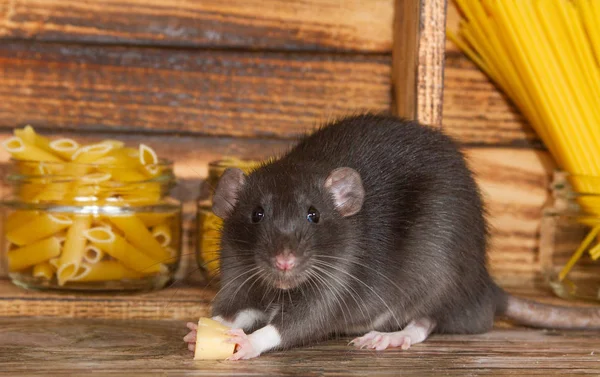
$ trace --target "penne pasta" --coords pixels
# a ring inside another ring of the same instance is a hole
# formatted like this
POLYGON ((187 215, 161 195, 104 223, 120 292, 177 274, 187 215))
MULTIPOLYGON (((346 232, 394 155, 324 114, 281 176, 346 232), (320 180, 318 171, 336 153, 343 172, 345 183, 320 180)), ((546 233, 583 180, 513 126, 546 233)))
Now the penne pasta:
POLYGON ((171 236, 171 230, 167 223, 162 223, 152 228, 152 232, 151 233, 152 235, 161 246, 165 247, 169 245, 170 245, 172 237, 171 236))
POLYGON ((99 143, 86 146, 80 148, 73 154, 71 159, 75 162, 81 164, 87 164, 92 163, 97 160, 107 155, 114 148, 112 144, 106 143, 99 143))
POLYGON ((34 218, 38 216, 38 212, 29 210, 19 210, 13 212, 8 216, 4 222, 4 231, 8 232, 18 228, 34 219, 34 218))
POLYGON ((119 261, 132 270, 145 274, 165 273, 167 270, 165 265, 153 259, 130 244, 122 237, 108 229, 100 227, 96 227, 85 231, 84 235, 92 244, 119 261))
POLYGON ((124 143, 124 142, 112 139, 106 139, 108 140, 104 140, 97 144, 107 144, 112 146, 110 147, 114 150, 117 150, 123 148, 125 144, 124 143))
POLYGON ((83 282, 90 281, 110 281, 126 279, 139 279, 143 277, 143 274, 127 268, 123 264, 116 261, 103 261, 93 264, 83 263, 82 270, 77 276, 72 279, 72 281, 79 281, 83 282))
MULTIPOLYGON (((53 270, 57 270, 59 265, 59 257, 49 258, 48 263, 55 269, 53 270)), ((62 245, 61 246, 62 248, 62 245)))
POLYGON ((132 168, 110 167, 100 168, 99 170, 107 173, 111 175, 115 181, 124 182, 139 182, 147 180, 146 176, 136 169, 132 168))
POLYGON ((139 159, 144 168, 144 172, 148 174, 150 177, 155 176, 161 172, 158 165, 159 161, 156 152, 150 147, 144 144, 140 144, 139 149, 139 159))
POLYGON ((33 268, 32 276, 34 277, 38 277, 43 278, 47 280, 51 280, 54 274, 54 268, 48 261, 36 264, 33 268))
POLYGON ((126 239, 134 246, 141 251, 148 255, 154 260, 167 263, 171 259, 169 254, 153 236, 138 217, 134 215, 128 215, 124 216, 111 216, 108 220, 124 233, 126 239))
POLYGON ((8 266, 10 272, 19 271, 28 268, 40 263, 47 261, 52 258, 57 257, 60 253, 60 243, 56 237, 49 237, 23 247, 7 251, 8 266))
POLYGON ((173 216, 173 213, 139 213, 135 215, 142 221, 142 223, 148 228, 153 227, 158 225, 166 221, 173 216))
POLYGON ((62 200, 67 197, 68 194, 71 190, 72 186, 70 182, 58 182, 54 183, 51 183, 44 185, 42 190, 36 194, 33 198, 33 202, 57 202, 62 200))
POLYGON ((58 285, 63 285, 77 273, 81 264, 83 257, 87 240, 84 236, 83 233, 89 229, 91 224, 91 215, 75 215, 73 219, 73 223, 68 229, 59 262, 59 266, 57 272, 58 285))
POLYGON ((52 152, 60 157, 65 160, 71 160, 73 155, 80 147, 78 143, 72 139, 66 138, 59 139, 49 142, 49 148, 52 152))
POLYGON ((89 264, 94 264, 100 262, 104 257, 104 252, 95 246, 91 245, 87 245, 89 246, 86 246, 84 251, 83 258, 84 261, 89 264))
POLYGON ((73 222, 69 217, 61 214, 56 214, 44 213, 23 225, 6 233, 6 238, 12 243, 19 246, 30 244, 47 237, 53 235, 70 226, 73 222), (32 231, 33 228, 36 231, 32 231))
POLYGON ((36 133, 34 129, 29 124, 22 129, 14 129, 14 135, 20 138, 23 142, 41 149, 52 154, 54 153, 51 148, 49 139, 36 133))
POLYGON ((24 143, 20 138, 15 136, 5 140, 2 144, 4 148, 12 157, 20 160, 37 161, 58 162, 63 161, 58 157, 34 145, 24 143))
POLYGON ((137 149, 126 147, 117 149, 110 152, 106 157, 111 157, 115 159, 117 163, 116 162, 115 166, 126 168, 135 168, 140 166, 139 153, 137 149))

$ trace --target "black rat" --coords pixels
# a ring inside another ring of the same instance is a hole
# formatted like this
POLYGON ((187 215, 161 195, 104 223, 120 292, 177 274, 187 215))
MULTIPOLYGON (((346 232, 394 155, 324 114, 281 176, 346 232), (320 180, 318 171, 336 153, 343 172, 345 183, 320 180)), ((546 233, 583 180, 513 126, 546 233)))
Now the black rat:
MULTIPOLYGON (((327 339, 330 335, 361 335, 350 342, 357 346, 380 350, 390 347, 407 348, 426 339, 430 333, 471 334, 487 332, 492 328, 495 316, 503 316, 525 325, 554 328, 600 328, 600 309, 574 309, 544 305, 511 296, 496 285, 488 273, 486 253, 488 231, 482 199, 477 185, 457 144, 440 130, 390 116, 368 114, 349 117, 327 124, 306 137, 279 159, 265 163, 248 176, 238 169, 226 169, 218 184, 213 199, 213 212, 224 220, 221 241, 221 288, 213 303, 213 318, 232 327, 230 341, 239 345, 231 359, 248 359, 268 351, 288 349, 327 339)), ((185 338, 193 350, 195 324, 187 324, 192 331, 185 338)))

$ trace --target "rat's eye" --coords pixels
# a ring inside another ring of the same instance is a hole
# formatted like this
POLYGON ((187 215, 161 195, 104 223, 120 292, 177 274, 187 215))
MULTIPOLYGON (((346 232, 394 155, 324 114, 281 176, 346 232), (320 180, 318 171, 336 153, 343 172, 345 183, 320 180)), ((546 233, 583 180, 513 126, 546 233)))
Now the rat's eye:
POLYGON ((320 215, 317 209, 316 209, 312 206, 308 209, 307 220, 311 223, 318 223, 319 221, 320 215))
POLYGON ((263 208, 259 206, 254 209, 252 213, 252 217, 251 219, 253 223, 257 223, 261 221, 262 220, 264 216, 264 212, 263 208))

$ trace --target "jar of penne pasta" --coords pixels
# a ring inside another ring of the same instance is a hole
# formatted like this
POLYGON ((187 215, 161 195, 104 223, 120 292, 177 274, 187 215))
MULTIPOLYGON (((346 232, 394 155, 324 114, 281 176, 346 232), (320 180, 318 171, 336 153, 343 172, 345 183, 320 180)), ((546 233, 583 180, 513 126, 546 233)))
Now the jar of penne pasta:
POLYGON ((600 300, 600 177, 576 175, 556 171, 551 186, 552 195, 551 200, 544 209, 540 232, 540 260, 546 281, 557 296, 568 299, 600 300))
POLYGON ((181 252, 181 204, 168 196, 175 182, 171 162, 160 159, 150 147, 142 144, 134 148, 125 146, 121 141, 107 140, 84 146, 71 139, 50 140, 38 134, 30 127, 15 130, 15 136, 4 141, 3 146, 12 156, 9 173, 5 178, 12 188, 12 193, 2 201, 2 255, 12 281, 19 286, 36 289, 55 289, 97 291, 120 291, 161 289, 173 276, 178 266, 181 252))

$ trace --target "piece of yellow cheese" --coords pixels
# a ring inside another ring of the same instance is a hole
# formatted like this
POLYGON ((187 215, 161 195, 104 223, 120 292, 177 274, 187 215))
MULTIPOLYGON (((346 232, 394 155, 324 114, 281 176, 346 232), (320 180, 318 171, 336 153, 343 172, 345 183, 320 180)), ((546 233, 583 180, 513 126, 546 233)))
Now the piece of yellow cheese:
POLYGON ((194 360, 220 360, 225 359, 234 353, 235 344, 226 342, 229 337, 226 333, 230 328, 212 319, 203 317, 199 319, 196 340, 194 360))

